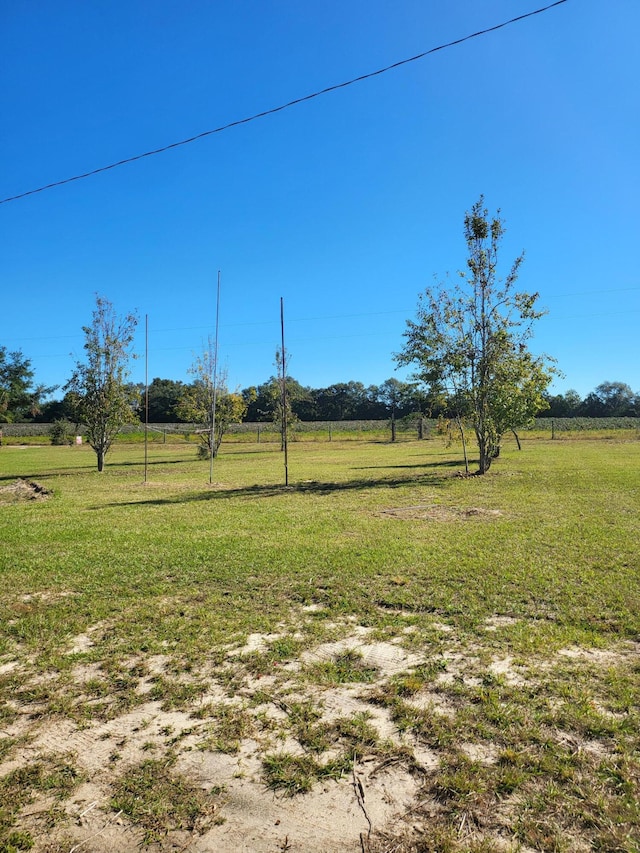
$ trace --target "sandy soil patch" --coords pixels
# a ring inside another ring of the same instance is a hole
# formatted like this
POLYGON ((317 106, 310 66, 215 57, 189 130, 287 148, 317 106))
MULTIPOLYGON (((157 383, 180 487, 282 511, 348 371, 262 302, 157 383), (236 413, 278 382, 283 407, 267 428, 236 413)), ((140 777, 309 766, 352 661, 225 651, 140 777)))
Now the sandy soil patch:
MULTIPOLYGON (((450 725, 463 707, 446 695, 447 684, 478 685, 480 664, 477 646, 462 647, 454 635, 448 653, 431 656, 428 648, 409 651, 401 647, 402 629, 387 641, 373 640, 371 629, 345 620, 348 635, 339 641, 321 643, 301 654, 297 670, 254 676, 242 658, 267 649, 280 634, 252 634, 243 645, 230 646, 223 667, 186 673, 165 682, 174 684, 203 683, 206 689, 179 709, 148 693, 171 671, 171 657, 163 655, 130 661, 132 671, 143 662, 135 689, 138 705, 112 719, 74 719, 43 715, 40 705, 12 703, 19 716, 3 727, 3 736, 17 740, 0 764, 0 778, 41 761, 69 761, 77 769, 78 783, 71 794, 57 801, 47 792, 36 792, 20 813, 15 828, 31 832, 35 840, 34 853, 50 850, 133 853, 145 845, 144 827, 113 806, 114 789, 126 773, 149 762, 169 762, 173 772, 211 799, 208 818, 190 830, 173 828, 147 848, 152 851, 187 850, 197 853, 276 853, 280 851, 312 853, 381 850, 373 841, 422 831, 422 823, 441 808, 432 784, 444 765, 445 754, 409 729, 399 731, 391 704, 374 700, 376 692, 393 690, 399 679, 411 678, 426 663, 441 663, 443 668, 415 694, 401 696, 406 706, 450 725), (372 739, 360 741, 354 763, 330 777, 316 776, 307 793, 292 796, 269 781, 264 758, 284 756, 313 760, 321 767, 346 753, 349 726, 365 725, 375 733, 372 739), (309 677, 315 666, 334 660, 355 651, 363 666, 375 669, 375 682, 321 683, 309 677), (316 749, 303 740, 301 725, 305 735, 315 728, 327 734, 328 742, 316 749), (52 828, 42 823, 54 808, 58 816, 52 828)), ((607 667, 622 656, 637 655, 637 643, 616 651, 564 649, 554 658, 607 667)), ((599 759, 607 757, 607 744, 569 732, 549 730, 549 738, 572 753, 584 753, 599 759)), ((474 764, 494 766, 501 749, 489 740, 480 743, 468 735, 454 746, 474 764)), ((511 655, 493 657, 487 670, 511 687, 526 683, 511 655)), ((101 676, 99 664, 77 664, 71 671, 82 701, 83 685, 101 676)), ((89 648, 100 626, 94 626, 73 639, 72 651, 79 653, 89 648)), ((488 625, 511 625, 511 617, 492 617, 488 625)), ((44 673, 31 681, 54 681, 54 674, 44 673)))
POLYGON ((516 624, 520 621, 517 617, 506 615, 500 615, 496 614, 489 617, 485 620, 485 630, 489 632, 494 632, 499 630, 500 628, 509 627, 516 624))

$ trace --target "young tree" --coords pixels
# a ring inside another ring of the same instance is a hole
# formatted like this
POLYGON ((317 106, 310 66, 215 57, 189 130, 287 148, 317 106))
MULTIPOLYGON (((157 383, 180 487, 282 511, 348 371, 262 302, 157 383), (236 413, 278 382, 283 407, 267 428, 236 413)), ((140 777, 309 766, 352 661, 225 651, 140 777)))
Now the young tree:
POLYGON ((201 355, 196 358, 189 372, 196 378, 191 385, 184 386, 175 409, 177 415, 181 420, 202 425, 198 433, 201 443, 198 449, 201 458, 211 459, 216 457, 224 435, 227 431, 230 424, 242 421, 247 409, 247 404, 240 393, 229 393, 226 386, 226 378, 224 370, 221 375, 217 375, 213 348, 210 341, 208 346, 201 355))
POLYGON ((85 360, 77 362, 73 375, 65 387, 77 421, 84 425, 88 442, 96 453, 98 471, 103 472, 105 458, 119 429, 125 424, 137 421, 135 411, 138 401, 137 389, 127 383, 128 369, 137 321, 135 314, 118 317, 111 302, 98 295, 92 317, 91 325, 83 327, 85 360))
POLYGON ((515 285, 524 255, 517 257, 504 279, 498 278, 498 254, 505 228, 499 213, 490 218, 482 196, 464 216, 464 233, 468 254, 466 271, 458 273, 462 281, 452 288, 428 288, 420 298, 416 322, 408 321, 403 350, 395 357, 400 365, 417 364, 415 378, 444 393, 450 407, 456 411, 459 420, 468 419, 474 430, 479 450, 479 474, 485 474, 499 453, 502 436, 509 430, 516 430, 531 421, 536 413, 547 407, 543 395, 555 371, 552 360, 545 356, 534 356, 527 348, 533 324, 545 312, 535 309, 538 295, 515 291, 515 285))
POLYGON ((288 375, 289 353, 279 347, 276 349, 274 365, 277 371, 277 382, 272 386, 273 392, 273 420, 279 427, 281 435, 281 450, 285 451, 289 433, 292 427, 298 420, 297 416, 293 413, 291 379, 288 375))

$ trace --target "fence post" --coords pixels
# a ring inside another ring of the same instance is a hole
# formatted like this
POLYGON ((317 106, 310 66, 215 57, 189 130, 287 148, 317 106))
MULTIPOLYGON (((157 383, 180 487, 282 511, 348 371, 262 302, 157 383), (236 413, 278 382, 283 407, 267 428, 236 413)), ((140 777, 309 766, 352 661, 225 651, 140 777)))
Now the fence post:
POLYGON ((555 438, 555 423, 553 418, 551 421, 551 430, 552 434, 551 437, 553 441, 555 438))

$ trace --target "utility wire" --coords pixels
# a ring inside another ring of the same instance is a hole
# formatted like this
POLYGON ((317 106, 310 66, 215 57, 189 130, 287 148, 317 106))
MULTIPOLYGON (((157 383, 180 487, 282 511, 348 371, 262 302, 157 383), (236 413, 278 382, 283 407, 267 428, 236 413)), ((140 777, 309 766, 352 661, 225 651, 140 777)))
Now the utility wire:
MULTIPOLYGON (((406 316, 415 310, 415 306, 384 311, 351 313, 345 314, 319 315, 307 317, 294 317, 288 320, 289 324, 300 322, 322 322, 336 320, 347 320, 400 314, 406 316)), ((559 298, 571 298, 583 296, 634 292, 640 290, 640 287, 625 287, 623 288, 609 288, 590 290, 574 291, 556 294, 545 294, 543 301, 559 298)), ((9 344, 13 342, 20 343, 35 341, 39 342, 51 340, 81 339, 81 332, 75 334, 61 335, 47 335, 10 338, 5 338, 5 343, 9 344)), ((230 323, 221 324, 221 328, 228 330, 240 328, 263 326, 277 327, 279 320, 266 320, 230 323)), ((154 330, 154 334, 162 334, 180 332, 210 330, 210 325, 200 325, 196 326, 161 327, 154 330)), ((639 309, 632 308, 614 312, 607 312, 602 316, 615 315, 627 313, 637 313, 639 309)), ((574 316, 599 316, 599 314, 588 314, 584 315, 570 315, 569 320, 574 316)), ((546 320, 556 320, 554 316, 545 316, 546 320)), ((189 349, 189 347, 178 347, 174 349, 189 349)))
POLYGON ((515 23, 542 13, 567 2, 567 0, 557 0, 551 4, 433 48, 411 57, 396 62, 387 66, 293 100, 281 105, 203 132, 188 138, 133 156, 118 161, 105 166, 2 199, 0 204, 4 204, 60 186, 90 177, 194 142, 201 139, 285 110, 289 108, 380 75, 413 62, 440 51, 463 43, 467 41, 501 29, 515 23))

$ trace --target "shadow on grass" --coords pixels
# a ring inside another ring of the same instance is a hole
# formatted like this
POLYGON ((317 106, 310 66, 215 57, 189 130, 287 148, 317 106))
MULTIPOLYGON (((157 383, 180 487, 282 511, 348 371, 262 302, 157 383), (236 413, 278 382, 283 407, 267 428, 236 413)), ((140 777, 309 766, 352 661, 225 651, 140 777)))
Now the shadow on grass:
POLYGON ((17 472, 12 474, 0 475, 0 482, 6 481, 7 482, 19 480, 18 479, 39 481, 48 479, 59 476, 65 476, 71 474, 80 474, 85 473, 90 469, 86 467, 71 467, 67 468, 59 468, 52 471, 40 471, 32 473, 17 472))
MULTIPOLYGON (((7 481, 14 481, 19 479, 40 481, 62 476, 78 474, 98 474, 96 462, 89 465, 60 468, 48 471, 40 471, 33 473, 17 473, 0 475, 0 482, 7 481)), ((133 467, 143 470, 145 462, 135 461, 127 461, 125 462, 109 462, 105 464, 105 471, 99 476, 107 475, 110 470, 133 467)), ((148 460, 148 467, 182 464, 188 464, 194 461, 191 457, 182 459, 148 460)))
MULTIPOLYGON (((195 456, 189 456, 176 459, 159 459, 155 460, 149 459, 147 463, 149 467, 157 465, 189 464, 197 460, 195 456)), ((135 460, 131 461, 128 461, 105 463, 105 472, 110 468, 120 468, 135 467, 143 469, 144 467, 144 460, 135 460)), ((94 463, 94 469, 96 467, 94 463)))
POLYGON ((128 501, 119 501, 93 506, 92 510, 100 510, 106 507, 158 505, 168 505, 204 501, 213 501, 247 497, 269 498, 290 494, 327 494, 381 488, 396 488, 411 484, 428 485, 432 487, 442 486, 452 478, 435 473, 430 476, 425 474, 415 477, 406 477, 371 479, 355 479, 343 482, 303 481, 289 486, 274 484, 259 484, 244 487, 193 492, 178 496, 128 501))
MULTIPOLYGON (((437 467, 452 468, 464 468, 464 460, 444 460, 435 462, 431 461, 427 462, 411 464, 383 465, 376 465, 352 467, 352 470, 375 470, 398 469, 428 469, 437 467)), ((469 465, 478 464, 478 460, 469 459, 469 465)))

